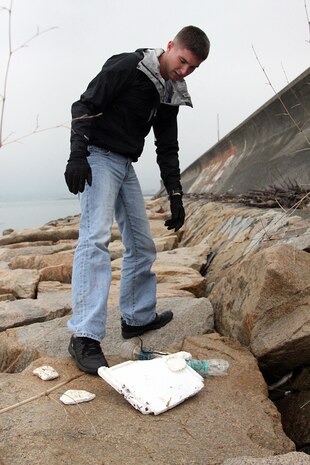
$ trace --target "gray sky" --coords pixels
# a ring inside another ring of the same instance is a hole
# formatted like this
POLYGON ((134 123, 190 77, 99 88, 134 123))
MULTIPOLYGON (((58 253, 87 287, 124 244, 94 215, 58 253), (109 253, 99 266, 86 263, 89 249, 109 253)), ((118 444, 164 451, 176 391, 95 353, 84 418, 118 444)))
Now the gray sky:
MULTIPOLYGON (((69 153, 69 134, 70 108, 73 101, 77 100, 89 82, 99 71, 109 56, 141 47, 164 47, 184 25, 193 24, 205 30, 211 42, 210 56, 201 67, 186 79, 195 108, 181 108, 179 114, 180 165, 182 170, 217 142, 217 115, 219 115, 220 137, 225 135, 274 95, 253 53, 253 45, 275 88, 280 91, 287 84, 286 77, 292 81, 309 66, 310 39, 304 0, 98 0, 13 0, 12 33, 13 48, 20 46, 40 29, 57 28, 38 37, 13 55, 10 69, 4 123, 4 137, 14 132, 9 141, 34 131, 38 120, 41 129, 62 125, 62 127, 35 134, 17 143, 9 144, 0 149, 0 199, 47 197, 61 198, 70 196, 65 185, 63 174, 69 153)), ((144 191, 157 190, 160 182, 153 141, 152 131, 147 139, 144 152, 135 167, 144 191)), ((2 94, 8 43, 8 14, 0 10, 0 94, 2 94)), ((9 0, 0 0, 0 6, 9 6, 9 0)))

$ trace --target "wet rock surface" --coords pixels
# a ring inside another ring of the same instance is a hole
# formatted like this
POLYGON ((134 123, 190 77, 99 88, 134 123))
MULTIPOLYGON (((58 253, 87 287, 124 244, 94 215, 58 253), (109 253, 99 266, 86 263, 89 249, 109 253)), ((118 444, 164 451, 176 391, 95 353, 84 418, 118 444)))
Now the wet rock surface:
MULTIPOLYGON (((306 451, 309 439, 307 434, 310 400, 308 372, 310 348, 309 305, 309 239, 310 225, 308 219, 274 210, 261 210, 234 204, 185 199, 187 220, 184 228, 176 233, 168 232, 164 226, 168 205, 166 199, 157 199, 147 203, 147 210, 158 256, 154 266, 158 280, 158 311, 173 310, 174 318, 165 328, 143 335, 142 342, 145 347, 157 350, 188 351, 196 358, 224 358, 230 363, 228 376, 206 378, 203 390, 191 399, 159 416, 146 416, 136 411, 122 397, 100 378, 84 374, 78 370, 67 352, 69 336, 66 324, 71 312, 71 280, 73 253, 77 242, 79 217, 72 217, 54 221, 34 230, 14 231, 0 238, 0 364, 1 414, 3 430, 0 441, 0 453, 6 465, 113 464, 147 463, 234 465, 233 459, 245 464, 309 463, 307 454, 295 451, 294 439, 298 449, 306 451), (94 400, 82 405, 61 405, 59 398, 67 389, 80 389, 97 394, 94 400), (60 378, 45 382, 32 375, 33 368, 50 364, 60 374, 60 378), (271 392, 283 418, 283 431, 280 414, 269 397, 267 383, 281 383, 271 392), (302 402, 306 404, 300 413, 295 406, 302 402), (289 369, 291 376, 282 382, 289 369)), ((114 224, 110 247, 113 272, 106 337, 101 344, 111 366, 120 362, 121 339, 118 301, 122 248, 119 231, 114 224)))

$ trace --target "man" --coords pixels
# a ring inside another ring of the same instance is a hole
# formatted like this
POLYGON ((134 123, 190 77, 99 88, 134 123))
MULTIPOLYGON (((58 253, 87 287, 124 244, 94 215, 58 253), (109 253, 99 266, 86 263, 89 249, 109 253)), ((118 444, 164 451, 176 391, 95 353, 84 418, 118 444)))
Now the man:
POLYGON ((104 65, 100 73, 92 80, 80 99, 72 105, 71 153, 66 168, 65 177, 69 190, 75 194, 79 193, 81 212, 79 238, 74 259, 72 282, 72 299, 73 315, 68 322, 68 328, 73 334, 70 341, 69 350, 79 368, 87 373, 96 374, 99 366, 109 366, 99 345, 105 334, 108 294, 111 281, 111 267, 108 249, 114 215, 120 229, 125 249, 122 266, 120 289, 121 332, 124 339, 142 335, 147 331, 157 329, 167 324, 173 317, 172 311, 156 314, 156 276, 151 270, 156 254, 146 214, 142 192, 132 165, 141 155, 146 135, 153 127, 158 162, 162 180, 170 198, 171 216, 165 223, 168 229, 176 231, 182 227, 185 216, 182 200, 182 190, 178 157, 177 116, 180 104, 192 106, 184 78, 195 70, 208 56, 210 44, 204 32, 197 27, 189 26, 184 28, 168 43, 167 50, 157 49, 140 49, 135 52, 112 56, 104 65))

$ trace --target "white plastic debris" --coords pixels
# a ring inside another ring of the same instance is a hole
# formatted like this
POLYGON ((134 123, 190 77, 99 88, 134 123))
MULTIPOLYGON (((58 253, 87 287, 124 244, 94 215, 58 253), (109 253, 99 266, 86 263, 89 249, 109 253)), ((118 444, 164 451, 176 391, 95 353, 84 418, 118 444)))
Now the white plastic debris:
POLYGON ((52 367, 47 365, 44 365, 33 370, 33 374, 37 376, 41 379, 45 381, 48 380, 52 380, 59 377, 59 375, 57 371, 52 367))
POLYGON ((166 358, 166 363, 168 367, 171 371, 176 372, 182 370, 187 366, 186 360, 182 357, 177 355, 171 355, 166 358))
POLYGON ((144 414, 153 413, 157 415, 166 411, 181 403, 188 398, 196 394, 203 388, 204 384, 203 378, 195 371, 187 365, 182 354, 178 358, 177 354, 173 354, 178 360, 167 363, 167 358, 172 357, 168 355, 150 360, 144 360, 128 361, 114 366, 110 368, 104 367, 99 367, 98 372, 99 376, 112 386, 116 390, 135 408, 144 414), (172 363, 174 371, 168 366, 172 363), (183 368, 179 368, 181 363, 183 368))
POLYGON ((75 404, 90 401, 94 399, 96 397, 95 394, 89 392, 84 390, 68 390, 60 397, 60 401, 65 404, 75 404))

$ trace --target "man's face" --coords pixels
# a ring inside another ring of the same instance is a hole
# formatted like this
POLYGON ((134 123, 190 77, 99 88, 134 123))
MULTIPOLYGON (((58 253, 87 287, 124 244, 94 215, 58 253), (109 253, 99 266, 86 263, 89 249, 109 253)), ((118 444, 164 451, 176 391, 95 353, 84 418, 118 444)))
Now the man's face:
POLYGON ((162 77, 167 80, 168 79, 175 81, 181 80, 190 74, 199 67, 203 60, 199 60, 194 53, 175 42, 171 40, 168 44, 167 49, 165 53, 165 59, 161 63, 161 67, 160 69, 162 77))

